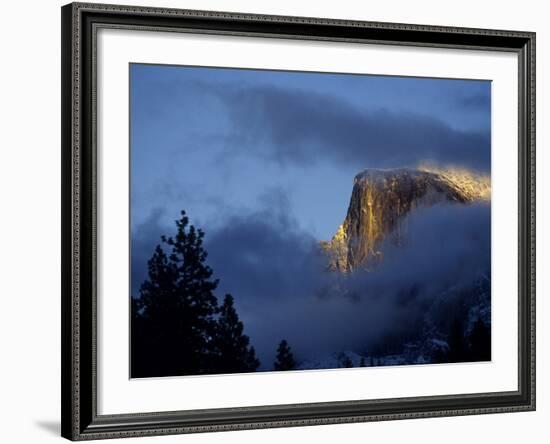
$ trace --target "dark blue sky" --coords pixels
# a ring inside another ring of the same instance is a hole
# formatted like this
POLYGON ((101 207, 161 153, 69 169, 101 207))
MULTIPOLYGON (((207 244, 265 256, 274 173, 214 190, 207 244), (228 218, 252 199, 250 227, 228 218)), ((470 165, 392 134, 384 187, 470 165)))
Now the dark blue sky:
POLYGON ((186 209, 194 222, 203 226, 223 224, 226 216, 256 211, 269 195, 284 195, 292 215, 302 227, 320 239, 328 239, 344 218, 354 176, 364 168, 412 166, 427 160, 445 165, 461 165, 485 171, 490 168, 490 82, 395 77, 169 66, 133 64, 131 68, 131 93, 132 225, 141 224, 156 211, 165 223, 171 223, 181 208, 186 209))
MULTIPOLYGON (((385 306, 373 311, 372 300, 364 307, 335 301, 319 304, 319 290, 330 284, 324 281, 326 264, 319 255, 319 240, 329 240, 345 218, 355 175, 367 167, 413 167, 425 162, 465 167, 486 173, 490 171, 491 84, 487 81, 474 81, 164 66, 133 64, 131 68, 131 242, 132 292, 136 297, 147 272, 146 264, 161 234, 173 235, 180 210, 186 210, 192 223, 206 232, 204 244, 209 254, 207 260, 220 282, 216 295, 233 294, 236 307, 263 365, 269 367, 279 340, 286 337, 298 353, 344 349, 371 337, 365 322, 376 330, 383 312, 385 325, 404 325, 415 316, 395 304, 390 296, 383 298, 385 306)), ((398 276, 410 275, 425 282, 447 276, 464 276, 463 263, 469 263, 477 273, 488 256, 490 242, 479 242, 480 227, 489 227, 490 207, 465 211, 444 210, 442 214, 433 211, 420 220, 420 248, 413 249, 413 258, 407 256, 406 266, 388 263, 380 273, 381 289, 403 284, 398 276), (434 257, 445 256, 451 261, 434 263, 419 256, 434 257)), ((490 240, 489 228, 482 237, 490 240)))

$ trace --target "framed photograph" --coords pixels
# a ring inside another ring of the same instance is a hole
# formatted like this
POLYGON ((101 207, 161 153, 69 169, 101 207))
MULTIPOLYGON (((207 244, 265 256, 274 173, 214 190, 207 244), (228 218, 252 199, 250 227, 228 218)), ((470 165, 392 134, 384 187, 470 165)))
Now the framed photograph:
POLYGON ((525 32, 75 3, 62 7, 62 436, 77 440, 535 410, 535 34, 525 32))

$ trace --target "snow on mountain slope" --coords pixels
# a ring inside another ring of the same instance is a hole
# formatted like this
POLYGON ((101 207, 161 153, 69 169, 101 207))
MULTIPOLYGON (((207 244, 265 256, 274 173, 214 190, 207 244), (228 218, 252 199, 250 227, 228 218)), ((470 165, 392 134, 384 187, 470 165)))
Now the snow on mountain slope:
POLYGON ((346 218, 331 240, 321 242, 322 247, 329 257, 329 268, 343 273, 350 272, 359 267, 369 270, 376 266, 382 259, 381 244, 389 236, 394 243, 399 245, 406 234, 406 216, 416 208, 444 202, 462 204, 466 205, 473 202, 490 200, 491 192, 490 178, 464 170, 454 169, 445 170, 426 167, 415 169, 406 168, 392 169, 367 169, 356 175, 346 218))

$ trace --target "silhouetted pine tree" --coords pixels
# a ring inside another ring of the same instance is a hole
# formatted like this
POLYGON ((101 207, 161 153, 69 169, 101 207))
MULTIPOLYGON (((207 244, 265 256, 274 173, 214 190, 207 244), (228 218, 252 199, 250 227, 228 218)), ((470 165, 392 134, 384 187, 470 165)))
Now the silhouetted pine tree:
POLYGON ((366 358, 362 357, 360 359, 359 367, 366 367, 365 359, 366 358))
POLYGON ((223 373, 251 372, 256 370, 260 362, 256 359, 254 347, 249 346, 249 337, 243 334, 243 324, 239 319, 236 311, 234 307, 234 298, 229 294, 227 294, 219 310, 219 316, 212 345, 216 356, 214 363, 216 372, 223 373))
POLYGON ((169 250, 168 256, 159 244, 148 263, 148 278, 141 286, 140 291, 141 305, 138 319, 141 323, 142 331, 138 337, 141 342, 131 349, 135 350, 139 346, 140 350, 132 361, 138 364, 136 368, 132 368, 132 377, 181 375, 206 373, 212 366, 212 340, 216 327, 217 300, 213 293, 219 282, 212 278, 212 269, 205 264, 207 254, 202 245, 204 234, 200 229, 196 230, 182 211, 180 220, 176 221, 177 231, 175 238, 162 236, 162 240, 169 250))
POLYGON ((286 340, 282 340, 278 346, 276 360, 274 364, 274 370, 281 371, 290 370, 294 369, 296 365, 291 349, 286 340))
POLYGON ((141 299, 137 298, 131 297, 131 350, 130 354, 131 358, 131 366, 132 376, 135 376, 135 369, 139 369, 143 368, 147 360, 143 348, 145 344, 144 331, 144 319, 142 315, 142 304, 141 299))

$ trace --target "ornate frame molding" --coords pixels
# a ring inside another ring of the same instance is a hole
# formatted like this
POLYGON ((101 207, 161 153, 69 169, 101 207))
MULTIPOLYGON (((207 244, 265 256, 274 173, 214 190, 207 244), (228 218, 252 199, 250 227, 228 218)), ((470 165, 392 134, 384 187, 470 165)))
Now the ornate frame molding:
POLYGON ((524 411, 535 410, 535 104, 535 33, 524 32, 326 19, 322 18, 278 16, 78 3, 62 7, 62 342, 62 436, 72 440, 79 440, 326 424, 524 411), (306 39, 503 51, 516 52, 519 62, 519 206, 520 224, 518 236, 519 246, 519 390, 508 392, 363 401, 348 401, 308 404, 98 416, 97 411, 96 368, 96 201, 95 126, 96 118, 95 51, 96 31, 100 27, 179 32, 196 32, 277 38, 306 39))

